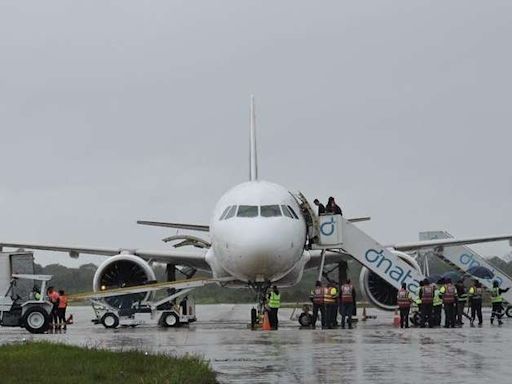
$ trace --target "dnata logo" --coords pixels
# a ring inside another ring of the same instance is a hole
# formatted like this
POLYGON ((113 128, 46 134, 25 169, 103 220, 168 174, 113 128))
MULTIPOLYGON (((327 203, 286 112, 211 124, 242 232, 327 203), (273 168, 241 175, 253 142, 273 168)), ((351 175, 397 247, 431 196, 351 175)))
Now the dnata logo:
POLYGON ((400 284, 405 282, 407 285, 407 289, 414 294, 418 294, 419 286, 419 281, 413 278, 412 273, 416 271, 409 267, 409 268, 405 270, 390 259, 385 257, 382 250, 378 251, 374 249, 369 249, 365 254, 365 260, 384 273, 390 278, 400 284))
POLYGON ((320 227, 321 234, 325 236, 330 236, 334 234, 336 226, 336 223, 334 219, 334 216, 331 216, 329 221, 324 222, 320 227))
MULTIPOLYGON (((477 260, 475 258, 473 254, 463 253, 459 258, 460 263, 463 265, 467 266, 467 271, 471 268, 481 266, 481 263, 477 260)), ((503 282, 503 278, 499 276, 498 277, 494 268, 493 268, 491 269, 490 269, 494 276, 485 278, 485 280, 491 281, 494 280, 498 281, 498 282, 500 286, 503 282)))

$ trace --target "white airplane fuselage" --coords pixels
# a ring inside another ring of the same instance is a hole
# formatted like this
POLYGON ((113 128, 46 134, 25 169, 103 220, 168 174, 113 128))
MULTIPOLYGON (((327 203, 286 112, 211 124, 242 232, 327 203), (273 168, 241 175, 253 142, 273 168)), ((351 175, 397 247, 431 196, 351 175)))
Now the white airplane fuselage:
POLYGON ((287 189, 277 184, 264 181, 249 181, 236 186, 224 194, 215 207, 210 227, 211 241, 212 245, 205 259, 210 264, 214 277, 231 276, 244 283, 265 282, 277 282, 295 271, 293 280, 300 279, 304 265, 303 255, 306 236, 306 224, 296 200, 287 189))

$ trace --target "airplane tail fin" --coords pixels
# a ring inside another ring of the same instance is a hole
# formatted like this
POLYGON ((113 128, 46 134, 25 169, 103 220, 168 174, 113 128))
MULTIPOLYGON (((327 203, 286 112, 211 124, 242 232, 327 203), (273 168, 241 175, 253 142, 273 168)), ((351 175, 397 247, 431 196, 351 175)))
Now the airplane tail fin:
POLYGON ((250 181, 254 181, 258 180, 257 157, 256 134, 256 125, 254 100, 254 96, 251 94, 251 103, 250 134, 250 160, 249 158, 250 164, 250 181))

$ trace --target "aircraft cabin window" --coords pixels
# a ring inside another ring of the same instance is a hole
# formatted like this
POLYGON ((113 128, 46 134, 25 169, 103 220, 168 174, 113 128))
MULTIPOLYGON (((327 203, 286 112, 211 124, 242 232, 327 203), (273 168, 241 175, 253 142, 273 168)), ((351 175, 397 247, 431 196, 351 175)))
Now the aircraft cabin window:
POLYGON ((231 218, 235 216, 237 208, 237 207, 238 206, 234 205, 232 206, 231 206, 229 211, 225 217, 224 219, 226 220, 231 218))
POLYGON ((249 218, 258 216, 258 206, 240 205, 238 210, 237 217, 247 217, 249 218))
POLYGON ((281 205, 281 206, 283 213, 285 216, 293 219, 293 217, 289 210, 285 205, 281 205))
POLYGON ((298 217, 294 210, 291 208, 293 207, 287 206, 294 217, 296 219, 298 219, 298 217))
POLYGON ((275 217, 282 216, 282 214, 279 205, 265 205, 260 207, 261 211, 261 216, 264 217, 275 217))
POLYGON ((232 206, 228 206, 223 212, 219 219, 220 220, 226 219, 225 218, 225 217, 230 209, 231 207, 232 206))

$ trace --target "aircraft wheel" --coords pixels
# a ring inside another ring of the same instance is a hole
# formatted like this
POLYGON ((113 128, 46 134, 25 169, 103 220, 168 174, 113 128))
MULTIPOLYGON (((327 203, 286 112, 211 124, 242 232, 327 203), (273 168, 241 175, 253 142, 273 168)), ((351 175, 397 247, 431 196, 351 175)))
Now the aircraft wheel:
POLYGON ((42 308, 35 307, 28 309, 23 318, 22 324, 29 332, 34 333, 43 333, 49 329, 49 325, 50 319, 48 313, 42 308))
POLYGON ((312 315, 308 313, 301 313, 298 320, 301 326, 306 327, 310 327, 312 324, 312 315))
POLYGON ((162 326, 167 327, 176 327, 180 324, 178 316, 174 313, 172 312, 169 312, 162 314, 161 322, 162 326))
POLYGON ((100 321, 102 325, 106 328, 110 329, 113 328, 117 328, 119 325, 119 317, 113 313, 112 312, 108 312, 103 315, 103 316, 100 321))

